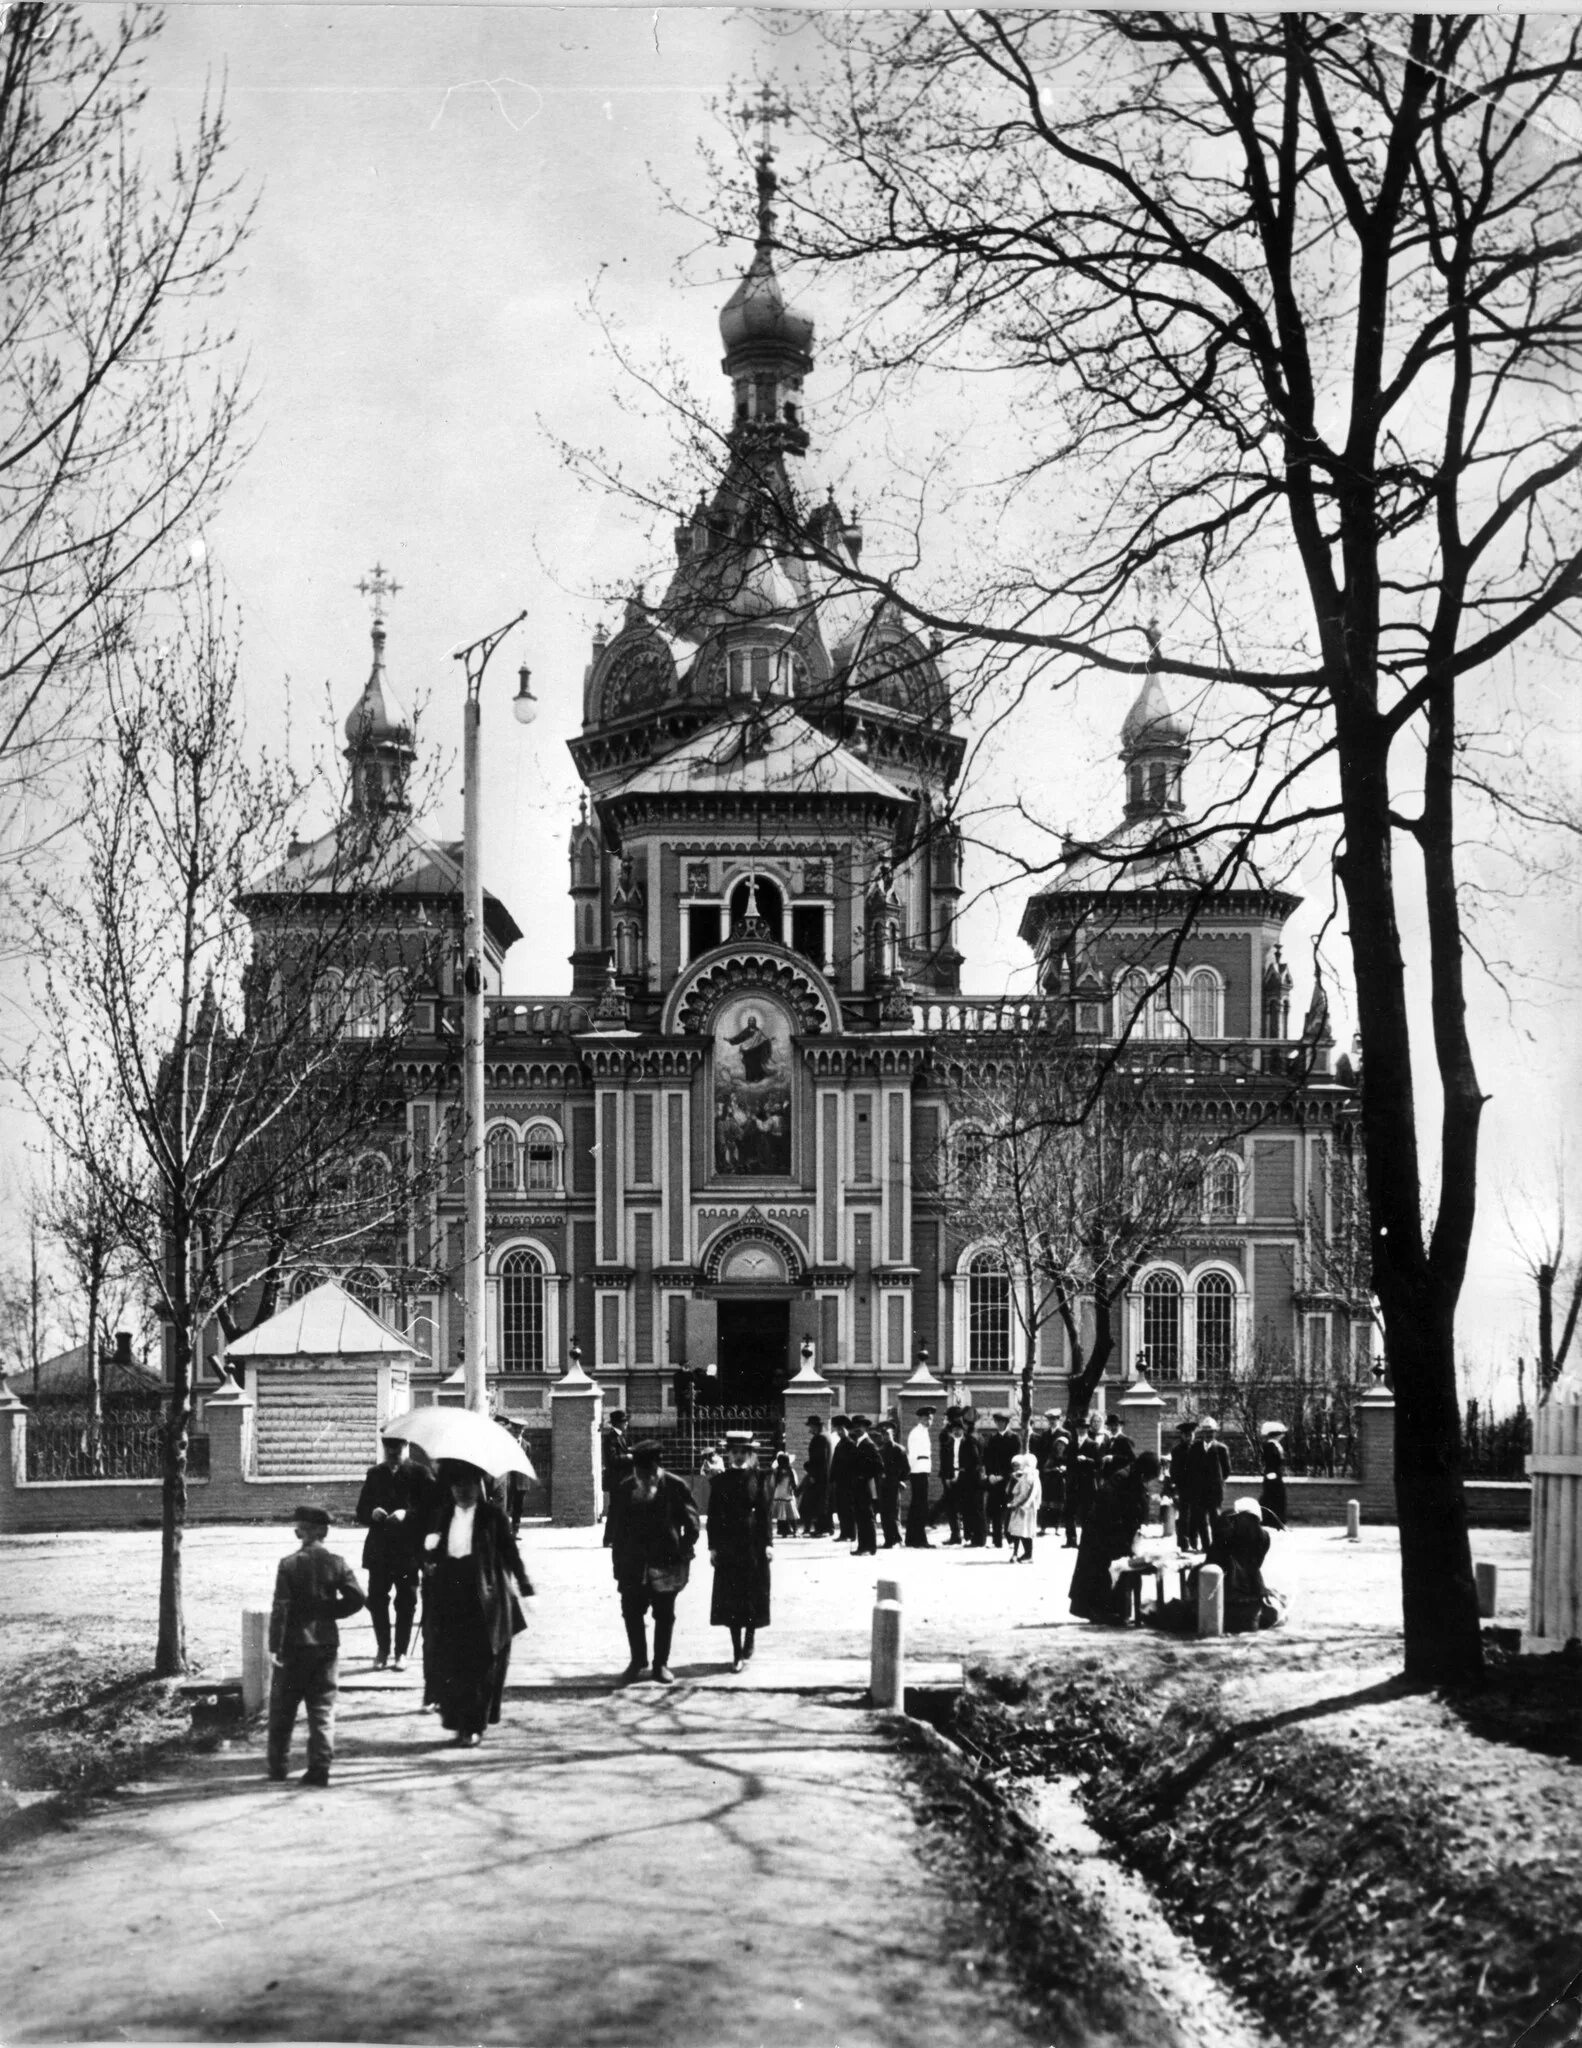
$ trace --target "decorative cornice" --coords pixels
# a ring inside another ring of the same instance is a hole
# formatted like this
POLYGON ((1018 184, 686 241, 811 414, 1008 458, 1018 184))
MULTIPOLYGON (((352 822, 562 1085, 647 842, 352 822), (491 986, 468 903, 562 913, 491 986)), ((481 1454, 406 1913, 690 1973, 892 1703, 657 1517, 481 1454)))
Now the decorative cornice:
POLYGON ((903 1077, 915 1073, 928 1057, 927 1048, 922 1042, 887 1035, 883 1038, 830 1045, 806 1045, 801 1048, 804 1065, 817 1077, 828 1078, 861 1075, 903 1077))
POLYGON ((702 1249, 698 1263, 700 1271, 708 1284, 718 1284, 724 1262, 734 1248, 747 1242, 767 1242, 779 1252, 784 1261, 791 1285, 801 1284, 807 1268, 807 1252, 790 1231, 773 1222, 755 1205, 750 1206, 714 1235, 702 1249))

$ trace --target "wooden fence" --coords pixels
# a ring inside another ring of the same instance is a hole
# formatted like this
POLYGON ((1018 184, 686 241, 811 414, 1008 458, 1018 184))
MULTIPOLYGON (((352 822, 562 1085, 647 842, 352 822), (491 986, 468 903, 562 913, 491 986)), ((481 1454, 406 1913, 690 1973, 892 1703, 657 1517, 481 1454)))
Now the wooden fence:
POLYGON ((1522 1644, 1525 1651, 1562 1649, 1568 1641, 1582 1637, 1582 1374, 1561 1374, 1538 1410, 1534 1432, 1534 1448, 1526 1463, 1532 1479, 1532 1556, 1528 1631, 1522 1644))

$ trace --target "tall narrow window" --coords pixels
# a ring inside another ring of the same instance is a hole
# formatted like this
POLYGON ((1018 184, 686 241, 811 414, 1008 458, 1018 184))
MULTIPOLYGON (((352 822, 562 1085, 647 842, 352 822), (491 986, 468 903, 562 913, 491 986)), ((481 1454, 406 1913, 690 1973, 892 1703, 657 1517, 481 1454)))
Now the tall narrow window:
POLYGON ((1141 972, 1134 969, 1128 971, 1121 979, 1116 996, 1115 1034, 1118 1038, 1128 1034, 1134 1037, 1144 1037, 1147 1031, 1146 1003, 1147 999, 1147 982, 1141 972))
POLYGON ((1011 1365, 1009 1276, 1003 1259, 997 1252, 985 1251, 974 1256, 968 1273, 968 1370, 988 1372, 1006 1372, 1011 1365))
POLYGON ((1228 1377, 1235 1366, 1235 1294, 1232 1281, 1221 1273, 1208 1273, 1199 1280, 1196 1290, 1196 1359, 1200 1377, 1214 1379, 1228 1377))
POLYGON ((987 1192, 992 1180, 992 1165, 989 1135, 973 1126, 959 1128, 954 1137, 954 1157, 956 1190, 959 1197, 969 1200, 987 1192))
POLYGON ((536 1252, 524 1248, 509 1252, 501 1262, 502 1370, 506 1372, 537 1372, 545 1369, 545 1282, 543 1262, 536 1252))
POLYGON ((688 927, 689 959, 695 959, 719 946, 721 942, 721 914, 719 906, 693 904, 688 907, 688 927))
POLYGON ((493 1193, 513 1193, 517 1186, 517 1139, 514 1131, 506 1126, 497 1126, 489 1131, 486 1142, 486 1174, 488 1190, 493 1193))
POLYGON ((559 1185, 558 1147, 553 1132, 546 1126, 541 1124, 531 1127, 526 1142, 527 1187, 531 1191, 555 1191, 559 1185))
POLYGON ((1213 1039, 1222 1036, 1219 1011, 1219 981, 1213 970, 1201 969, 1192 975, 1190 985, 1189 1023, 1192 1036, 1196 1039, 1213 1039))
POLYGON ((1234 1221, 1240 1212, 1240 1176, 1237 1162, 1231 1157, 1222 1155, 1210 1161, 1205 1178, 1205 1214, 1210 1221, 1234 1221))
POLYGON ((1143 1291, 1143 1343, 1150 1377, 1179 1378, 1181 1363, 1181 1329, 1182 1285, 1174 1275, 1155 1272, 1145 1283, 1143 1291))
POLYGON ((825 964, 825 911, 823 907, 798 904, 792 908, 792 943, 795 950, 821 969, 825 964))

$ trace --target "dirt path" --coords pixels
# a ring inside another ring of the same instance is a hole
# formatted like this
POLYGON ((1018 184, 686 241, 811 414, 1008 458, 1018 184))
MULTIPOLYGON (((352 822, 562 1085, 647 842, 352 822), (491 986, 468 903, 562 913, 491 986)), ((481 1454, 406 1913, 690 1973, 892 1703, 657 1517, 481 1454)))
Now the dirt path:
POLYGON ((327 1793, 266 1782, 256 1746, 206 1758, 166 1780, 127 1789, 109 1810, 34 1844, 0 1879, 7 1943, 0 1983, 6 2042, 158 2039, 626 2044, 875 2044, 1023 2048, 1030 2038, 998 1997, 955 1968, 950 1903, 920 1863, 902 1766, 870 1716, 855 1707, 774 1696, 730 1697, 682 1688, 675 1693, 510 1703, 507 1723, 475 1754, 440 1746, 432 1719, 367 1695, 344 1713, 334 1783, 327 1793))

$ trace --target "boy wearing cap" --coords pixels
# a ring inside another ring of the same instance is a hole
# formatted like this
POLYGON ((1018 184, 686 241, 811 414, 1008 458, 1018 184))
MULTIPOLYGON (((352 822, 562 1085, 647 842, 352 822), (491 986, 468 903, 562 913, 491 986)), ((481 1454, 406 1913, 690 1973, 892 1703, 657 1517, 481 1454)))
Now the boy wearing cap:
POLYGON ((324 1547, 329 1525, 328 1512, 310 1505, 296 1508, 293 1529, 301 1548, 279 1563, 268 1639, 273 1665, 267 1739, 267 1766, 270 1779, 284 1781, 298 1706, 305 1704, 308 1724, 307 1766, 300 1783, 327 1787, 333 1754, 333 1721, 338 1682, 339 1621, 366 1606, 365 1597, 349 1565, 324 1547))

